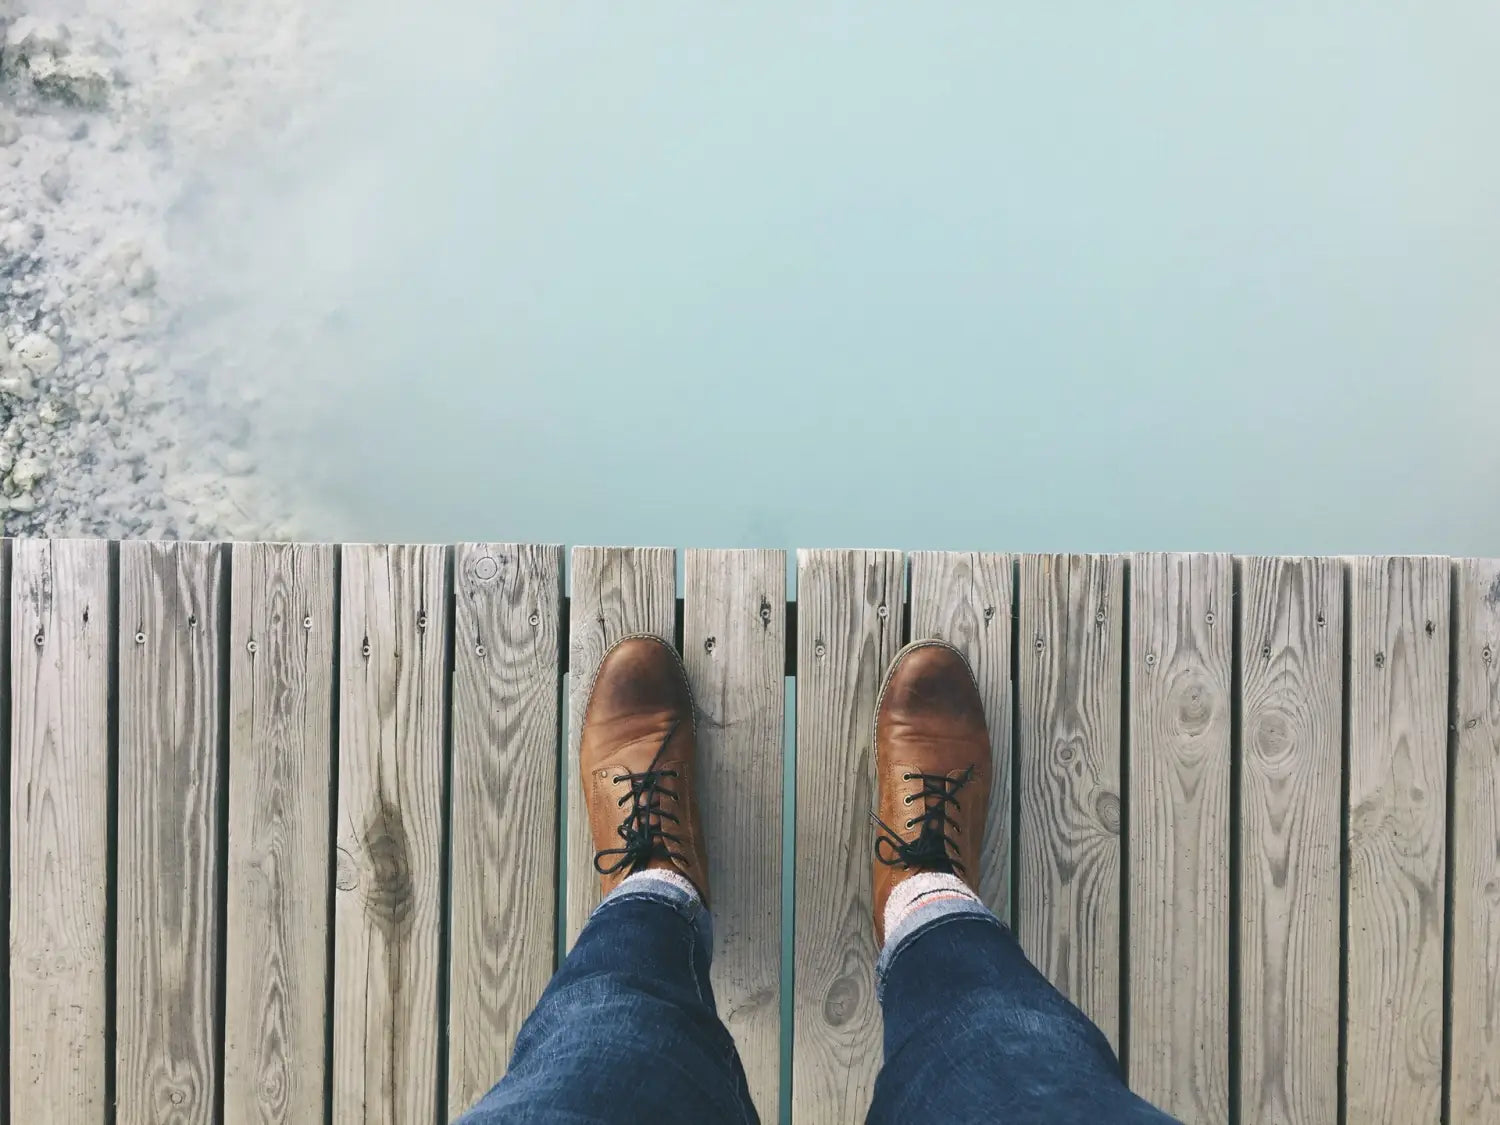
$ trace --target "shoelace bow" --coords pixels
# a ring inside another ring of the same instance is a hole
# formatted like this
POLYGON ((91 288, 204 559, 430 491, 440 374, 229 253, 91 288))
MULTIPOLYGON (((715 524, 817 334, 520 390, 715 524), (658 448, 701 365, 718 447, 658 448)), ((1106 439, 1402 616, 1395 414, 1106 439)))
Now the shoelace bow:
POLYGON ((909 842, 871 811, 871 818, 882 831, 877 834, 875 849, 877 859, 885 865, 952 873, 965 873, 963 863, 957 858, 960 850, 958 844, 947 832, 948 826, 957 824, 948 813, 948 805, 959 811, 958 793, 971 779, 975 768, 971 766, 955 779, 943 774, 903 773, 902 780, 921 780, 923 787, 920 793, 907 795, 904 802, 924 801, 923 814, 908 819, 905 824, 907 830, 920 825, 918 835, 909 842), (889 850, 882 851, 882 844, 889 850))
POLYGON ((679 836, 666 830, 663 821, 681 824, 676 814, 661 808, 662 796, 678 801, 677 791, 662 784, 663 780, 678 777, 677 770, 657 770, 657 764, 682 720, 673 723, 646 770, 638 773, 625 770, 611 779, 613 785, 629 781, 630 789, 616 804, 623 807, 627 801, 633 804, 617 831, 623 842, 623 847, 599 851, 594 858, 594 867, 600 874, 611 875, 628 868, 627 875, 640 871, 654 858, 683 861, 686 857, 671 848, 682 841, 679 836), (605 867, 604 860, 611 855, 620 857, 613 863, 605 867))

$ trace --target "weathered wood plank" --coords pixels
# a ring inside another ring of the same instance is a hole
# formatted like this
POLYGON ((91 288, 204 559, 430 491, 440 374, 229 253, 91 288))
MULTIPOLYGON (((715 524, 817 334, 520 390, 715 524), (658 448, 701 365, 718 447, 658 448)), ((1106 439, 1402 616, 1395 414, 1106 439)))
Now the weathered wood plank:
MULTIPOLYGON (((10 650, 11 598, 11 541, 0 533, 0 775, 11 779, 11 670, 10 650)), ((0 1012, 5 1013, 0 1028, 0 1116, 8 1120, 11 1095, 12 1054, 10 1048, 14 1015, 11 1003, 11 900, 9 896, 0 905, 0 1012)), ((5 873, 8 888, 15 887, 11 874, 12 852, 12 805, 9 783, 0 786, 0 870, 5 873)))
POLYGON ((1018 668, 1019 741, 1017 751, 1020 792, 1018 919, 1020 941, 1038 968, 1096 1023, 1115 1046, 1119 1047, 1121 846, 1121 712, 1123 617, 1123 559, 1113 555, 1026 555, 1020 565, 1018 668))
POLYGON ((456 606, 453 686, 448 1115, 456 1115, 477 1100, 503 1073, 519 1029, 553 973, 555 964, 557 847, 560 655, 563 561, 562 547, 494 543, 459 545, 455 559, 456 606))
POLYGON ((1457 739, 1453 783, 1453 886, 1451 1007, 1452 1049, 1450 1104, 1452 1125, 1487 1125, 1500 1119, 1500 559, 1458 561, 1455 598, 1457 739))
POLYGON ((569 748, 565 760, 568 809, 565 937, 570 949, 600 898, 599 879, 592 862, 595 856, 577 763, 584 711, 597 667, 607 649, 623 637, 638 633, 653 634, 673 643, 676 619, 675 552, 669 548, 577 547, 572 552, 572 596, 570 621, 569 694, 569 748))
POLYGON ((881 1057, 881 1019, 875 992, 871 872, 873 836, 868 814, 874 806, 874 709, 883 674, 901 644, 904 589, 902 554, 892 551, 799 551, 795 928, 795 974, 792 1112, 794 1120, 814 1122, 863 1120, 872 1093, 881 1057))
POLYGON ((1451 568, 1447 558, 1359 558, 1351 563, 1349 694, 1348 869, 1347 1119, 1372 1125, 1438 1122, 1441 1104, 1445 861, 1451 586, 1451 568))
MULTIPOLYGON (((111 586, 106 542, 16 540, 13 581, 10 587, 10 869, 10 1113, 15 1122, 103 1122, 105 1113, 106 1034, 106 889, 108 880, 110 625, 111 586)), ((6 544, 0 544, 0 590, 4 582, 6 544)))
POLYGON ((347 546, 342 554, 335 933, 332 1119, 339 1122, 430 1123, 438 1110, 440 908, 444 796, 445 666, 449 644, 447 550, 440 546, 347 546))
POLYGON ((1239 1108, 1241 1125, 1326 1125, 1337 1116, 1341 764, 1344 610, 1342 569, 1336 560, 1305 558, 1248 558, 1241 561, 1241 732, 1239 977, 1241 983, 1239 1108))
POLYGON ((685 559, 684 661, 698 711, 697 736, 699 795, 706 831, 716 939, 712 983, 722 1019, 737 1042, 751 1092, 763 1120, 775 1120, 780 1098, 780 1042, 782 767, 785 708, 786 553, 776 550, 730 551, 689 550, 685 559))
POLYGON ((248 543, 232 547, 229 659, 229 745, 225 995, 225 1121, 233 1125, 264 1125, 321 1120, 325 1098, 329 909, 328 896, 332 789, 336 554, 333 546, 248 543))
POLYGON ((1210 1125, 1227 1122, 1229 1114, 1229 979, 1231 792, 1231 721, 1233 682, 1233 565, 1229 556, 1212 554, 1142 554, 1133 556, 1130 569, 1128 944, 1131 951, 1128 1013, 1129 1081, 1135 1091, 1182 1120, 1210 1125))
POLYGON ((218 1032, 220 799, 224 779, 221 758, 223 638, 224 550, 215 544, 126 542, 120 546, 118 737, 118 931, 116 957, 117 1120, 123 1125, 213 1121, 219 1094, 218 1032))
POLYGON ((992 753, 992 779, 979 891, 986 904, 1003 920, 1011 920, 1012 798, 1012 613, 1014 566, 1010 555, 921 551, 910 554, 912 640, 932 638, 944 640, 964 651, 983 697, 992 753))

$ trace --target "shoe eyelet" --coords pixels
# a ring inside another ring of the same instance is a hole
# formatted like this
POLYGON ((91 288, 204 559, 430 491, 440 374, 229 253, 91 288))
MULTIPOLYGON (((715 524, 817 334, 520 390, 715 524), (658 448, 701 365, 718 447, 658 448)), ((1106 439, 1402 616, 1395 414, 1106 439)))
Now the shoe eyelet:
POLYGON ((908 805, 911 804, 914 799, 914 795, 908 795, 903 799, 903 803, 908 805))
POLYGON ((905 823, 905 827, 908 829, 912 828, 916 822, 916 818, 911 818, 913 819, 908 819, 905 823))
POLYGON ((913 779, 915 775, 908 772, 902 774, 902 780, 909 781, 913 779))

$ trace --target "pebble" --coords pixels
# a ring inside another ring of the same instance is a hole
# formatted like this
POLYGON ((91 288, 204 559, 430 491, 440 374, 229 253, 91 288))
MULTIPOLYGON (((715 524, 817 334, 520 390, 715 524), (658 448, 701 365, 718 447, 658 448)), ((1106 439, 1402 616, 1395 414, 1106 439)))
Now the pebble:
POLYGON ((232 475, 246 475, 254 469, 254 459, 243 450, 231 449, 224 453, 221 459, 224 470, 232 475))
POLYGON ((55 203, 61 203, 66 194, 71 183, 71 172, 65 157, 61 157, 41 175, 41 184, 44 194, 55 203))
POLYGON ((29 492, 34 486, 36 482, 46 475, 46 466, 35 458, 27 457, 17 461, 10 471, 9 479, 15 487, 24 492, 29 492))
POLYGON ((138 295, 150 291, 156 285, 156 274, 154 269, 148 264, 143 261, 137 260, 128 267, 125 274, 124 282, 129 291, 138 295))
POLYGON ((22 401, 33 401, 37 396, 35 385, 28 372, 16 369, 13 373, 0 377, 0 392, 22 401))
POLYGON ((20 139, 21 131, 19 123, 14 116, 7 112, 0 111, 0 147, 6 147, 14 144, 20 139))
POLYGON ((17 343, 14 350, 15 361, 38 377, 46 377, 56 370, 61 360, 61 351, 57 343, 47 336, 39 333, 31 333, 22 337, 17 343))
POLYGON ((11 511, 22 513, 32 513, 36 507, 36 500, 32 497, 24 494, 8 499, 8 506, 11 511))
POLYGON ((13 64, 25 63, 43 55, 58 56, 66 55, 70 48, 71 32, 65 24, 34 17, 22 17, 11 24, 6 33, 4 54, 7 68, 13 64))
POLYGON ((31 59, 29 67, 33 85, 40 95, 70 107, 97 110, 107 106, 114 79, 113 72, 105 61, 96 57, 71 55, 64 57, 47 55, 31 59))

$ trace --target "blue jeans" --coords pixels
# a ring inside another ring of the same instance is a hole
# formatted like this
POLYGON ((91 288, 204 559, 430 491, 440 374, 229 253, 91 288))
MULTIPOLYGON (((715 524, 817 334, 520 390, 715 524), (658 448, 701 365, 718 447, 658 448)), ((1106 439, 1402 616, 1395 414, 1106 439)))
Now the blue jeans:
MULTIPOLYGON (((757 1122, 736 1048, 717 1016, 708 976, 712 938, 710 915, 693 896, 661 882, 626 881, 598 907, 518 1037, 508 1074, 460 1121, 466 1125, 542 1122, 696 1125, 757 1122)), ((877 967, 884 1018, 884 1064, 867 1121, 1166 1125, 1172 1119, 1129 1092, 1105 1036, 1028 962, 1009 930, 978 903, 943 901, 914 913, 891 934, 877 967)))

